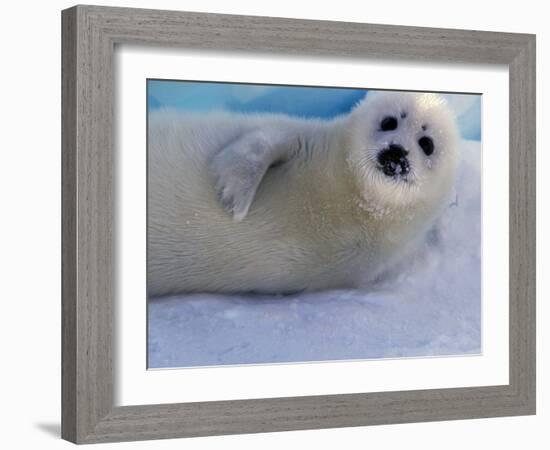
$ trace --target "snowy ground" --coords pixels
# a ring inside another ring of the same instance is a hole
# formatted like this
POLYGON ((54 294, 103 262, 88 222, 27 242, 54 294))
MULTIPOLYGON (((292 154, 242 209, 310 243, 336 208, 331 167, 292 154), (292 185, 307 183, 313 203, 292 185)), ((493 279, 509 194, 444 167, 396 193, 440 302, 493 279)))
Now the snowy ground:
POLYGON ((481 349, 481 279, 480 145, 477 141, 463 141, 462 150, 463 158, 458 178, 456 201, 450 205, 436 228, 430 232, 424 245, 406 267, 401 268, 367 292, 352 290, 305 294, 283 297, 257 297, 206 295, 177 296, 153 299, 149 303, 148 355, 150 368, 201 366, 233 364, 268 363, 394 357, 409 357, 479 353, 481 349))

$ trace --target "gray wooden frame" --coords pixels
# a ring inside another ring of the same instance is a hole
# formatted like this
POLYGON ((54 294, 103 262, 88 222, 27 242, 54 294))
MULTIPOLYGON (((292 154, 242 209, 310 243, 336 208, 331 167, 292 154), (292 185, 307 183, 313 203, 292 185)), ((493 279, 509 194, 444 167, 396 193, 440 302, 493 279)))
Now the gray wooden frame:
POLYGON ((260 432, 534 414, 535 406, 535 35, 242 16, 87 6, 76 6, 62 12, 62 235, 62 438, 78 443, 86 443, 260 432), (245 400, 114 407, 112 361, 114 294, 113 232, 114 182, 113 162, 115 155, 113 132, 113 54, 115 45, 128 43, 200 49, 363 58, 370 57, 425 61, 505 64, 509 67, 510 97, 510 280, 509 384, 498 386, 245 400))

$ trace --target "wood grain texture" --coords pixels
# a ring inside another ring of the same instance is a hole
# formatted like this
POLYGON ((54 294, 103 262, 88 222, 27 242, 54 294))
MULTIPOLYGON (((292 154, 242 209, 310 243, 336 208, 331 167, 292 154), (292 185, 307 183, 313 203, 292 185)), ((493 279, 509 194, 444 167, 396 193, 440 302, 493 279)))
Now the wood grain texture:
POLYGON ((76 396, 76 360, 77 356, 76 311, 76 269, 77 265, 76 258, 76 143, 76 63, 77 59, 76 48, 76 10, 72 9, 62 15, 62 33, 63 37, 62 48, 62 322, 62 436, 72 441, 76 440, 76 424, 75 420, 77 407, 76 396))
POLYGON ((63 236, 62 329, 62 437, 73 442, 85 443, 290 430, 530 414, 535 413, 535 39, 533 35, 319 21, 86 6, 77 6, 62 12, 62 108, 63 236), (113 407, 113 329, 115 269, 113 246, 115 196, 113 174, 116 161, 113 118, 113 55, 116 44, 141 44, 178 47, 206 51, 257 52, 276 55, 314 55, 335 58, 373 58, 508 65, 510 79, 510 384, 501 386, 284 398, 158 405, 113 407))

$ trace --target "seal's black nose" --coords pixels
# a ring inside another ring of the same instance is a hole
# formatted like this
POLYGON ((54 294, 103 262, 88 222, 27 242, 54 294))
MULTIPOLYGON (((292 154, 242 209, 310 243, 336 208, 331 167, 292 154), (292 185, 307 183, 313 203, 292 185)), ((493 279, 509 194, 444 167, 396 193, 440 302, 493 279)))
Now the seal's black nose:
POLYGON ((385 175, 392 177, 398 175, 404 175, 409 173, 410 167, 409 162, 407 157, 408 153, 401 145, 393 144, 387 148, 379 152, 377 156, 377 159, 381 169, 385 175))

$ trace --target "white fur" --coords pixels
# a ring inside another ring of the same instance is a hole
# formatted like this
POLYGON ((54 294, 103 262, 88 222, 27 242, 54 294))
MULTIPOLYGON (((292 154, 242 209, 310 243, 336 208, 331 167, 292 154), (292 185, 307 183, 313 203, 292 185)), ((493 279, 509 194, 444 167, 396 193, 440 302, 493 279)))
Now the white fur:
POLYGON ((457 159, 457 132, 454 118, 442 98, 434 94, 388 92, 370 94, 348 115, 329 121, 299 119, 281 115, 251 115, 222 113, 194 115, 165 111, 151 113, 149 122, 148 237, 148 290, 150 295, 190 292, 247 292, 278 293, 358 286, 373 280, 398 259, 403 258, 428 228, 447 201, 454 182, 457 159), (377 167, 377 152, 393 143, 408 149, 411 168, 406 180, 387 177, 377 167), (380 122, 387 114, 399 117, 399 127, 393 131, 379 131, 380 122), (425 156, 418 144, 420 136, 431 136, 436 149, 430 157, 425 156), (282 163, 269 169, 270 164, 277 161, 282 163))

